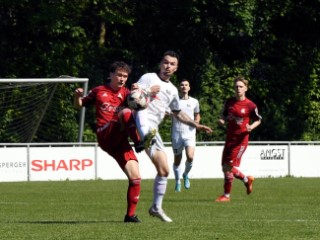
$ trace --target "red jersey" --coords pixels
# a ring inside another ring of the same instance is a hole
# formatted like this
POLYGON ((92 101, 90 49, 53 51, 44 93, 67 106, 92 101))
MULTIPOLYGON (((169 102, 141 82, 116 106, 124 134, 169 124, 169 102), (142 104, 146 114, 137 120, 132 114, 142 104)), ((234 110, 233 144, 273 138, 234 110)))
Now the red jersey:
POLYGON ((83 106, 87 106, 95 103, 96 111, 96 121, 97 127, 101 127, 110 121, 118 122, 118 113, 123 109, 127 107, 127 103, 126 99, 130 92, 130 90, 125 87, 123 87, 118 90, 114 90, 108 85, 103 85, 93 88, 88 94, 88 95, 83 98, 82 101, 83 106))
POLYGON ((230 143, 240 144, 244 144, 248 143, 249 135, 246 128, 246 124, 250 124, 250 120, 255 121, 261 119, 261 117, 258 113, 257 105, 247 98, 243 100, 238 100, 234 97, 228 99, 225 103, 222 113, 222 118, 226 120, 227 124, 227 142, 230 143))

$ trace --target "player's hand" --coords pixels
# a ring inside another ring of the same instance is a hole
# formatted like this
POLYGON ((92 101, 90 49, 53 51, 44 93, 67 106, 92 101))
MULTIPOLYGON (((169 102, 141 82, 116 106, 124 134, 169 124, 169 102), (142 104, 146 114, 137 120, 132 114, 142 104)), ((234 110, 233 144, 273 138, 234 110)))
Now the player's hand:
POLYGON ((161 88, 160 85, 154 85, 150 87, 150 96, 154 96, 159 93, 161 88))
POLYGON ((83 88, 77 88, 74 92, 75 96, 80 97, 82 97, 84 92, 83 88))
POLYGON ((252 130, 251 126, 248 124, 246 124, 247 133, 248 131, 250 133, 252 130))
POLYGON ((197 126, 197 130, 200 130, 206 132, 207 134, 211 134, 213 131, 211 128, 205 125, 198 124, 200 125, 197 126))
POLYGON ((225 122, 225 120, 223 119, 219 119, 218 122, 219 127, 220 126, 224 126, 225 122))

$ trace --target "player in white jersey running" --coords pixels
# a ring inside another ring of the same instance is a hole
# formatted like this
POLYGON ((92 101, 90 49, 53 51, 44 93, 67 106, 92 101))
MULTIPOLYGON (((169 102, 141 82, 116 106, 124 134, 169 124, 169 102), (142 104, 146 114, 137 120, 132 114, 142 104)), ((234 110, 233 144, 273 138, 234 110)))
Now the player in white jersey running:
MULTIPOLYGON (((182 153, 185 147, 186 156, 185 169, 182 175, 184 182, 184 187, 189 190, 190 186, 190 181, 188 175, 192 167, 196 142, 196 128, 185 124, 179 121, 176 117, 172 116, 172 130, 171 134, 172 142, 172 146, 174 157, 173 169, 176 183, 175 188, 176 193, 181 191, 180 177, 181 179, 181 170, 180 166, 182 158, 182 153)), ((186 113, 190 118, 194 119, 195 122, 200 123, 200 109, 198 100, 190 96, 189 97, 190 86, 190 82, 186 79, 180 80, 180 109, 186 113)))
POLYGON ((153 190, 154 195, 153 199, 153 203, 148 213, 152 216, 160 218, 163 222, 172 222, 172 219, 167 216, 164 212, 162 206, 163 199, 167 188, 167 178, 169 174, 169 166, 162 139, 158 132, 158 128, 164 117, 167 109, 170 108, 173 115, 182 122, 210 134, 213 130, 209 127, 198 123, 193 120, 185 113, 181 109, 179 103, 179 97, 177 88, 170 82, 170 77, 177 71, 179 58, 177 54, 171 50, 164 53, 159 66, 160 70, 159 73, 147 73, 142 76, 137 83, 132 85, 132 89, 140 88, 147 89, 151 94, 151 99, 148 107, 144 110, 140 110, 136 112, 136 119, 137 127, 142 139, 146 138, 150 133, 155 133, 156 142, 148 148, 146 150, 147 155, 149 156, 157 171, 157 174, 155 178, 153 190))

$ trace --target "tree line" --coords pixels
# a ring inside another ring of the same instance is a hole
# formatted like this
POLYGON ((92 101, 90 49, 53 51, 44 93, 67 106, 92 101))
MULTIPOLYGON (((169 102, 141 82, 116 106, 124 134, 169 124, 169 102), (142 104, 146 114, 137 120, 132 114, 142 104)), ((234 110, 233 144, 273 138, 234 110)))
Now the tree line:
MULTIPOLYGON (((132 66, 133 70, 129 80, 128 87, 146 72, 156 71, 162 53, 167 50, 173 50, 179 53, 181 58, 178 72, 172 80, 176 85, 181 78, 188 78, 191 83, 191 95, 200 100, 202 122, 216 129, 212 135, 198 134, 198 141, 223 141, 226 129, 218 128, 216 123, 225 99, 233 95, 232 81, 237 75, 242 75, 249 79, 249 89, 247 96, 256 103, 263 118, 262 125, 250 135, 252 140, 265 141, 320 140, 320 79, 320 0, 269 0, 265 1, 259 0, 125 0, 84 0, 80 1, 52 0, 43 1, 29 0, 3 0, 0 9, 0 29, 1 37, 0 78, 48 78, 63 75, 89 78, 90 88, 102 83, 108 76, 108 67, 114 60, 123 60, 132 66)), ((62 111, 69 115, 61 114, 62 119, 56 114, 56 123, 62 122, 60 129, 68 125, 67 131, 77 131, 77 111, 73 109, 71 98, 73 90, 71 87, 62 91, 66 96, 62 111), (67 125, 66 121, 73 122, 67 125)), ((86 117, 85 139, 89 141, 94 140, 94 113, 88 109, 86 117)), ((160 128, 165 142, 170 140, 170 120, 166 120, 160 128)), ((76 134, 67 134, 58 141, 75 141, 76 134)), ((55 141, 55 136, 50 137, 55 141)))

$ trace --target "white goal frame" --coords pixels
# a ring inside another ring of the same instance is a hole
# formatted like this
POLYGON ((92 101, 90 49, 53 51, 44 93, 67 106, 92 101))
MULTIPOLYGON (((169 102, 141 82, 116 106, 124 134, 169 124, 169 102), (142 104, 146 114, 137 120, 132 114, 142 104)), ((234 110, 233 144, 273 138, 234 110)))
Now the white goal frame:
MULTIPOLYGON (((0 79, 0 83, 83 83, 84 95, 86 95, 88 91, 88 85, 89 79, 87 78, 78 78, 66 76, 62 76, 58 78, 21 78, 13 79, 15 78, 7 79, 0 79)), ((85 117, 85 108, 81 108, 80 112, 79 123, 79 127, 78 142, 81 143, 83 138, 84 125, 85 117)), ((44 112, 43 115, 46 111, 42 111, 44 112)), ((48 106, 47 104, 46 109, 48 106)), ((50 102, 49 100, 48 103, 50 102)))

